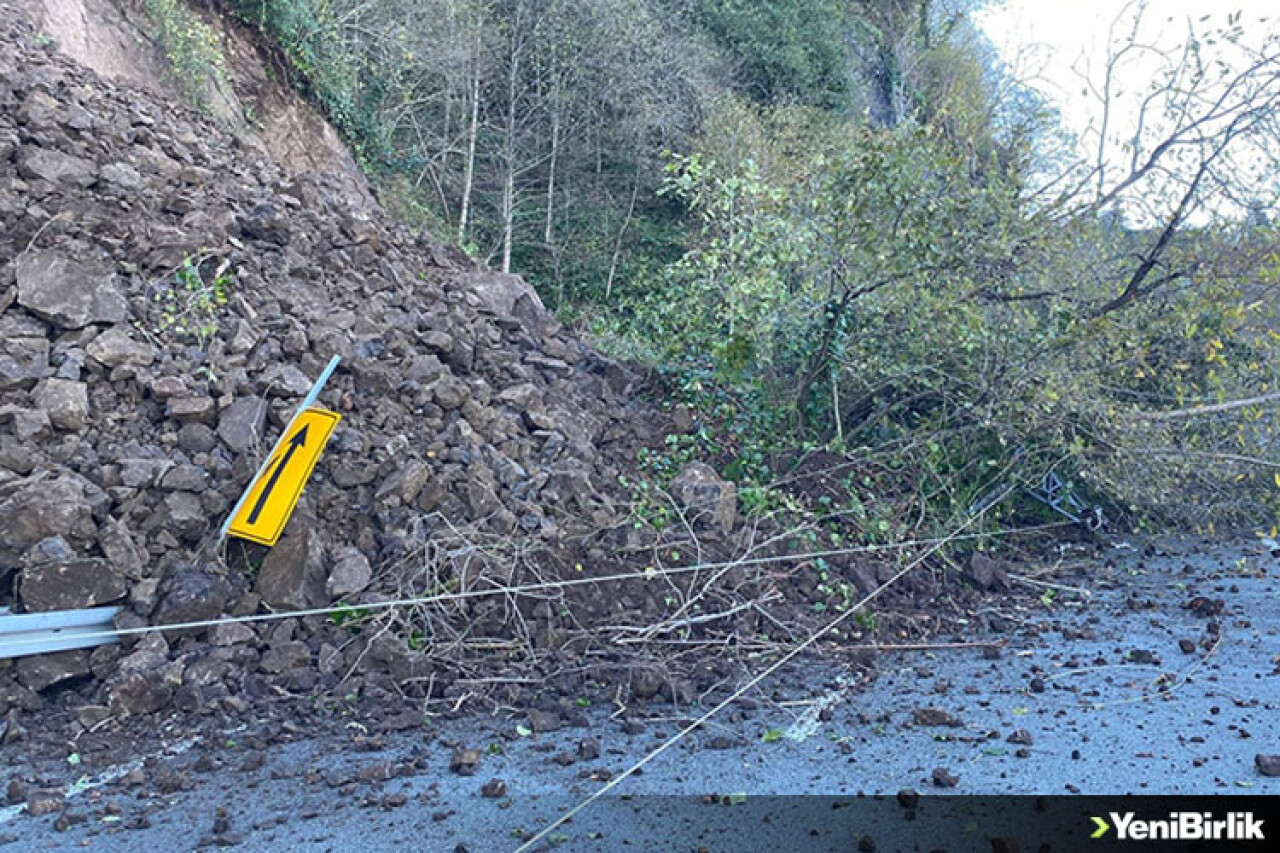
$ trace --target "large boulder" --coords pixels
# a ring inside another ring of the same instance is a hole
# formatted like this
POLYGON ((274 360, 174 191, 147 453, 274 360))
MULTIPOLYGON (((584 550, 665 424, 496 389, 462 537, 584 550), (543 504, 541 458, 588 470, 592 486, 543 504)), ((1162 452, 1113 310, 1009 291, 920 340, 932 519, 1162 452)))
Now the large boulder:
POLYGON ((90 342, 86 348, 88 355, 110 369, 120 366, 144 367, 150 365, 154 359, 154 353, 151 345, 132 338, 126 326, 118 325, 112 327, 90 342))
POLYGON ((113 520, 103 525, 98 534, 97 541, 104 555, 116 570, 131 580, 138 580, 143 576, 149 557, 138 544, 125 521, 113 520))
POLYGON ((89 412, 88 391, 86 383, 62 378, 49 378, 40 383, 35 392, 34 397, 37 406, 46 413, 52 425, 60 429, 77 432, 86 428, 89 412))
POLYGON ((500 319, 507 321, 516 321, 537 334, 547 333, 557 325, 554 319, 547 311, 534 289, 518 275, 490 272, 474 274, 469 280, 469 284, 484 306, 500 319))
POLYGON ((323 546, 318 536, 306 526, 286 536, 269 552, 258 572, 255 589, 264 604, 276 611, 298 610, 320 607, 328 603, 326 592, 326 577, 323 546))
POLYGON ((19 151, 17 160, 18 172, 22 177, 32 180, 42 180, 54 184, 64 184, 84 188, 92 186, 98 179, 96 165, 91 161, 55 150, 42 148, 35 146, 25 146, 19 151))
POLYGON ((61 328, 77 329, 93 323, 120 323, 126 318, 128 307, 126 300, 116 288, 109 273, 80 263, 53 251, 35 250, 20 257, 16 266, 19 304, 61 328))
POLYGON ((153 623, 171 625, 212 620, 221 615, 231 594, 231 587, 222 576, 184 565, 179 565, 171 570, 161 584, 158 603, 153 614, 153 623))
POLYGON ((25 568, 19 576, 18 597, 26 611, 41 612, 85 608, 112 603, 123 599, 128 591, 124 578, 104 559, 82 559, 63 563, 51 563, 25 568))
POLYGON ((685 467, 672 481, 670 491, 679 506, 688 513, 694 522, 708 520, 723 532, 729 532, 737 521, 737 498, 735 485, 720 478, 710 466, 699 462, 694 462, 685 467))
POLYGON ((64 682, 88 676, 91 672, 88 652, 84 650, 72 650, 61 652, 23 657, 17 661, 16 668, 19 681, 30 690, 41 692, 64 682))
POLYGON ((35 476, 0 504, 0 547, 23 550, 49 537, 60 536, 69 539, 84 539, 96 535, 91 506, 79 481, 69 476, 47 479, 35 476))
POLYGON ((329 598, 335 600, 362 592, 372 581, 372 571, 368 559, 355 547, 346 547, 337 554, 327 580, 326 589, 329 598))
POLYGON ((221 414, 216 432, 229 448, 238 453, 246 452, 255 446, 263 435, 267 405, 263 399, 251 396, 236 399, 221 414))

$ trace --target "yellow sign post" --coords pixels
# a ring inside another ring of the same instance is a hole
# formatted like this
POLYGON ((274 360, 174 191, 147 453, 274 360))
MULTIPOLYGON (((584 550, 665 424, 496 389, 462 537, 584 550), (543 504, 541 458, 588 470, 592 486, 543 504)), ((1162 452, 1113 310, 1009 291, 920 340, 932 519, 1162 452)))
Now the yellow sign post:
POLYGON ((271 546, 277 542, 323 449, 341 416, 325 409, 314 407, 299 412, 285 430, 273 453, 245 494, 230 520, 227 532, 235 536, 271 546))

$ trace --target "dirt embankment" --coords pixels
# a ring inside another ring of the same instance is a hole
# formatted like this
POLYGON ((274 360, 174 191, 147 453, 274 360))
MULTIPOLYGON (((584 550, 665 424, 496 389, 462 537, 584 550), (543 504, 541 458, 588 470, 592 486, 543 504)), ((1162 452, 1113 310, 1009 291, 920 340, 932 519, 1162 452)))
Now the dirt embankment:
MULTIPOLYGON (((221 79, 207 81, 209 107, 215 120, 244 144, 264 151, 291 176, 310 172, 327 174, 345 191, 352 205, 368 209, 375 204, 369 184, 334 128, 316 112, 289 86, 287 69, 276 67, 280 62, 244 26, 217 11, 214 5, 193 4, 190 8, 206 23, 216 38, 225 73, 221 79)), ((60 51, 106 79, 144 89, 171 103, 180 103, 184 97, 153 34, 154 28, 138 0, 13 0, 31 20, 42 38, 50 39, 60 51)))

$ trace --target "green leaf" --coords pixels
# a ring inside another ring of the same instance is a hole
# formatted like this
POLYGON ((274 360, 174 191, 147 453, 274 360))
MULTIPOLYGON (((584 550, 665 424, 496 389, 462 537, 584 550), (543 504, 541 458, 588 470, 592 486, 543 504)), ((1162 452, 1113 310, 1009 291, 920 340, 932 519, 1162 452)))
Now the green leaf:
POLYGON ((783 730, 775 728, 766 731, 762 737, 762 741, 766 743, 775 742, 783 737, 783 730))
POLYGON ((522 724, 517 724, 516 731, 517 735, 521 737, 530 737, 533 733, 530 728, 522 724))

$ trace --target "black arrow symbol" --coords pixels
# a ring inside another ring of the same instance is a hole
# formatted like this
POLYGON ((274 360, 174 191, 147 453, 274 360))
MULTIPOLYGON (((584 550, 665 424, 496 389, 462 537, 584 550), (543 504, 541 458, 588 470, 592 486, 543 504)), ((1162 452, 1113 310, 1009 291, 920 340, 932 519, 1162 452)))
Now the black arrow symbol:
POLYGON ((288 449, 284 453, 255 504, 253 509, 246 522, 250 525, 255 523, 260 515, 272 491, 294 452, 300 447, 304 446, 309 425, 304 425, 302 429, 290 440, 288 449))

